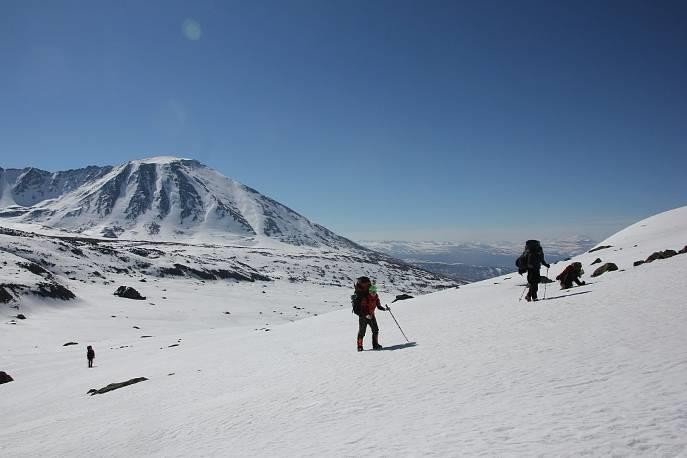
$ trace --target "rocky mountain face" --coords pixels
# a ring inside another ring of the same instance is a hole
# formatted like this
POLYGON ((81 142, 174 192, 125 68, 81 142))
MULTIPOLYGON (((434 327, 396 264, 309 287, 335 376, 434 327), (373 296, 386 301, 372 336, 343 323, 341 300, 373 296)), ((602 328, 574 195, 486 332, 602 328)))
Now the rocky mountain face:
POLYGON ((170 157, 159 157, 129 162, 118 166, 92 167, 61 172, 48 172, 33 168, 0 170, 0 224, 3 218, 10 222, 35 223, 89 236, 141 240, 165 240, 224 241, 239 242, 274 241, 299 246, 342 248, 362 248, 350 241, 311 221, 282 204, 207 167, 197 161, 170 157))

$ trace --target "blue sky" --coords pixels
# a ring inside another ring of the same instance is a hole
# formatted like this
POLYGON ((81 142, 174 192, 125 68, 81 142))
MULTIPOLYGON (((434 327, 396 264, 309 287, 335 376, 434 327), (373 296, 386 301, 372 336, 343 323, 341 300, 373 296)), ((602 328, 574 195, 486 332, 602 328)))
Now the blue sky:
POLYGON ((146 156, 175 155, 194 158, 278 200, 331 229, 354 238, 469 240, 545 238, 582 234, 600 238, 640 218, 687 203, 687 3, 666 1, 553 2, 549 1, 284 1, 5 1, 0 1, 0 167, 21 167, 29 165, 51 170, 81 167, 88 164, 113 164, 146 156))

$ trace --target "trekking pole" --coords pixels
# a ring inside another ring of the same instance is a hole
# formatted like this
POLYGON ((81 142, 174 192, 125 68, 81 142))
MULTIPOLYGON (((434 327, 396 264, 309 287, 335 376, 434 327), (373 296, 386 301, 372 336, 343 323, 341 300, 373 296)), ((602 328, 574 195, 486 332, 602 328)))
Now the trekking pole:
POLYGON ((410 342, 400 326, 398 322, 395 317, 391 311, 390 307, 387 304, 387 310, 391 315, 402 334, 407 342, 407 343, 411 343, 410 342))
POLYGON ((547 286, 549 278, 548 279, 549 271, 549 267, 547 267, 546 278, 547 278, 547 282, 545 282, 544 295, 544 300, 546 300, 546 294, 547 286))
POLYGON ((530 285, 525 285, 525 287, 522 292, 520 297, 519 300, 520 302, 523 298, 523 297, 529 286, 530 285))

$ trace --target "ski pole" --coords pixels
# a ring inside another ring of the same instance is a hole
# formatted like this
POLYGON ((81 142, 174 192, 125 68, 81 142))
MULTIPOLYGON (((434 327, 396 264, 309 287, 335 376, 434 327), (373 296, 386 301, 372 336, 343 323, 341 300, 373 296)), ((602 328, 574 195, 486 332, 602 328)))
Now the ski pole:
POLYGON ((411 343, 410 342, 400 326, 398 322, 395 317, 391 311, 389 306, 387 304, 387 310, 391 315, 402 334, 407 342, 407 343, 411 343))
POLYGON ((519 300, 520 302, 523 298, 523 297, 529 286, 530 285, 525 285, 525 287, 522 292, 520 297, 519 300))
POLYGON ((549 267, 547 267, 546 277, 547 281, 546 283, 545 281, 544 296, 544 300, 546 300, 546 291, 549 278, 548 279, 549 271, 549 267))

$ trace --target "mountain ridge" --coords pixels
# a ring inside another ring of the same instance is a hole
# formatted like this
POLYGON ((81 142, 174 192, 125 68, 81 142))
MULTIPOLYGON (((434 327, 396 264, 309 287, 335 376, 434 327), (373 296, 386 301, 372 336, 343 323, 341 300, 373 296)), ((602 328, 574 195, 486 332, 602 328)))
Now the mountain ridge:
POLYGON ((318 247, 367 249, 310 220, 274 199, 263 195, 258 191, 220 173, 196 160, 169 156, 158 156, 128 162, 115 166, 92 166, 64 171, 50 172, 32 167, 21 169, 0 169, 0 220, 21 223, 33 223, 93 237, 120 238, 147 240, 176 240, 189 238, 200 241, 216 241, 229 238, 233 242, 242 241, 247 244, 263 241, 318 247))

